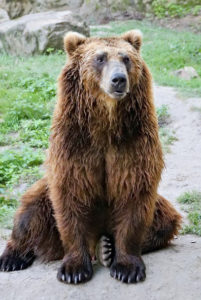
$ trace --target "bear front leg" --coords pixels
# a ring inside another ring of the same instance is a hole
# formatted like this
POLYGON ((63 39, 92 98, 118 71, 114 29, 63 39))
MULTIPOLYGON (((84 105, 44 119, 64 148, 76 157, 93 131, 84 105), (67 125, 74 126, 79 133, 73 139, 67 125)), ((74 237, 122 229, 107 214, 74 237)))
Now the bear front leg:
POLYGON ((50 199, 51 200, 58 229, 63 246, 64 254, 63 262, 58 272, 57 277, 60 282, 76 284, 85 282, 90 280, 93 274, 91 259, 95 252, 95 246, 98 240, 100 231, 99 229, 101 223, 96 219, 100 209, 97 208, 101 202, 103 192, 101 183, 102 181, 102 172, 100 172, 101 166, 95 159, 90 160, 90 166, 80 158, 75 161, 66 159, 65 161, 56 165, 55 168, 53 163, 49 174, 50 199))
POLYGON ((57 278, 61 281, 67 283, 78 283, 85 282, 91 279, 93 272, 91 259, 95 252, 95 246, 99 237, 99 222, 96 217, 99 212, 98 208, 96 212, 96 207, 101 197, 101 184, 99 183, 102 178, 99 172, 94 168, 88 170, 86 165, 77 165, 74 163, 72 168, 68 167, 68 173, 65 173, 63 177, 59 176, 51 177, 55 180, 50 180, 50 196, 54 210, 54 214, 62 242, 64 251, 64 255, 63 262, 58 272, 57 278), (76 174, 79 174, 79 182, 78 178, 76 174))
POLYGON ((88 224, 88 214, 91 209, 83 204, 79 203, 79 200, 69 196, 69 195, 65 197, 63 192, 61 188, 58 188, 56 192, 54 188, 54 197, 53 204, 57 225, 63 245, 64 251, 64 255, 63 262, 61 266, 58 271, 57 277, 59 281, 66 283, 71 283, 75 284, 85 282, 91 279, 93 272, 90 253, 89 251, 88 234, 87 226, 88 224), (55 196, 57 192, 57 198, 55 196))
POLYGON ((86 282, 90 280, 93 274, 93 270, 91 261, 91 257, 87 246, 82 238, 78 237, 78 235, 81 236, 84 234, 81 230, 77 230, 77 233, 74 232, 75 236, 69 235, 67 239, 72 240, 72 246, 68 248, 68 251, 65 251, 65 255, 63 259, 63 262, 58 271, 57 276, 58 280, 63 282, 66 283, 70 283, 74 284, 86 282))
POLYGON ((120 208, 116 208, 114 212, 114 226, 115 248, 115 255, 114 260, 110 268, 110 273, 112 277, 123 282, 128 283, 134 283, 145 280, 146 276, 145 269, 145 265, 141 257, 141 250, 144 237, 147 229, 149 225, 152 221, 153 217, 154 200, 150 199, 150 195, 147 193, 142 194, 144 195, 140 194, 138 199, 133 199, 133 203, 128 202, 125 206, 120 208))

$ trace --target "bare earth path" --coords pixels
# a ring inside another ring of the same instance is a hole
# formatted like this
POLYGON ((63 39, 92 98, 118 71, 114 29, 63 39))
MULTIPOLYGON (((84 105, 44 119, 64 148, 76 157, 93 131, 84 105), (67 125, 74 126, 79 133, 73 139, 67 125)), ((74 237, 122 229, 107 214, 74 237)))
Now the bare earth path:
MULTIPOLYGON (((9 300, 13 299, 18 300, 36 300, 40 299, 51 300, 71 299, 80 300, 102 300, 113 299, 118 300, 123 299, 130 300, 132 299, 139 300, 196 300, 201 299, 201 238, 190 235, 185 235, 175 239, 173 246, 167 249, 143 256, 147 267, 147 278, 145 282, 134 285, 126 285, 118 282, 111 278, 109 274, 109 270, 95 265, 93 280, 84 285, 71 286, 60 283, 56 280, 56 273, 60 262, 53 263, 45 265, 37 262, 30 268, 24 271, 7 273, 0 273, 0 300, 9 300)), ((166 155, 166 166, 160 187, 160 192, 174 203, 179 209, 176 199, 182 192, 194 189, 200 190, 201 182, 201 116, 196 112, 191 112, 191 106, 195 105, 201 107, 201 99, 192 99, 182 100, 177 97, 176 93, 172 88, 162 87, 155 87, 155 93, 156 105, 167 104, 170 110, 171 120, 169 127, 175 130, 178 139, 171 148, 171 153, 166 155)), ((0 239, 0 253, 5 245, 5 239, 0 239)))

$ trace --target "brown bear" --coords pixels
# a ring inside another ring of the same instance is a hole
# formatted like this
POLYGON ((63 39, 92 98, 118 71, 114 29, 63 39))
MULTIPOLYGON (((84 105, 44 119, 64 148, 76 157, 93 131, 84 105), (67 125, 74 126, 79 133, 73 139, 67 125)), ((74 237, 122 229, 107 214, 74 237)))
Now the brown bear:
POLYGON ((80 34, 71 32, 66 35, 64 42, 69 58, 59 78, 58 97, 52 124, 46 175, 29 189, 22 198, 21 205, 16 213, 12 235, 3 254, 0 258, 0 271, 11 271, 24 269, 31 265, 36 257, 42 258, 46 261, 64 258, 57 276, 59 280, 68 283, 79 283, 88 281, 92 276, 93 272, 91 260, 94 256, 97 243, 101 236, 106 235, 106 242, 113 247, 107 250, 111 258, 110 269, 111 276, 123 282, 130 283, 145 280, 145 266, 140 254, 167 246, 179 229, 181 217, 167 200, 156 194, 164 164, 161 146, 159 139, 157 119, 153 101, 151 75, 140 54, 142 39, 139 31, 132 30, 119 37, 101 38, 87 38, 80 34))

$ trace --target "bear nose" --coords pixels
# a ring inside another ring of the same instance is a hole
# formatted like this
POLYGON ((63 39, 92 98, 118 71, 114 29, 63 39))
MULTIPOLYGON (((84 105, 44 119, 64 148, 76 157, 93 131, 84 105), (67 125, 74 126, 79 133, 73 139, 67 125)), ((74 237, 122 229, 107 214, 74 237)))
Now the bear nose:
POLYGON ((117 73, 113 75, 111 79, 111 84, 115 91, 122 92, 125 90, 127 80, 125 74, 121 73, 117 73))

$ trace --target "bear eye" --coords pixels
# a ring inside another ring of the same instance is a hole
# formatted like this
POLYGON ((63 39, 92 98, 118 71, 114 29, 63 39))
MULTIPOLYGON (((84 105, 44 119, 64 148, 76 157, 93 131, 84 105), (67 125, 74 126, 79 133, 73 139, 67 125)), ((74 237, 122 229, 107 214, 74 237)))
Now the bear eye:
POLYGON ((100 54, 102 55, 99 55, 96 57, 96 61, 101 64, 105 62, 106 58, 106 55, 104 54, 100 54))
POLYGON ((128 56, 124 56, 123 60, 125 64, 127 64, 131 61, 130 60, 128 56))

